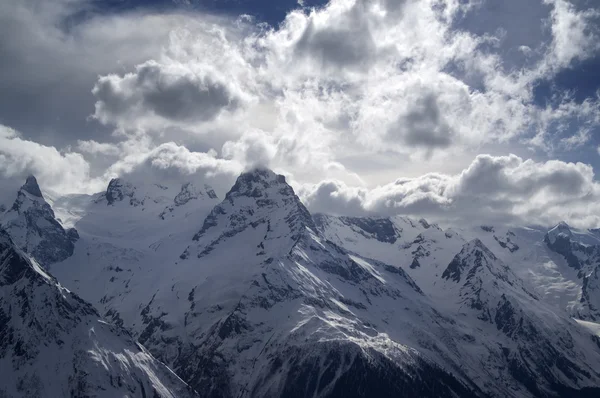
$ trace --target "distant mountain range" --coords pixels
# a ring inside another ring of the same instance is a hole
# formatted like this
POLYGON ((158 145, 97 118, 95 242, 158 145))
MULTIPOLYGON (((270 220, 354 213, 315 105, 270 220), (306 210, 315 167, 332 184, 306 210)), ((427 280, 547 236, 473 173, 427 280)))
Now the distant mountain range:
POLYGON ((368 218, 310 214, 283 177, 265 168, 243 173, 222 200, 209 186, 191 181, 184 184, 111 180, 105 192, 90 196, 78 195, 46 200, 34 177, 29 177, 17 194, 14 204, 0 214, 0 360, 0 397, 106 396, 153 397, 599 397, 600 388, 600 230, 577 230, 562 222, 551 228, 484 226, 474 228, 457 225, 447 229, 410 217, 368 218), (66 214, 71 228, 57 214, 66 214))

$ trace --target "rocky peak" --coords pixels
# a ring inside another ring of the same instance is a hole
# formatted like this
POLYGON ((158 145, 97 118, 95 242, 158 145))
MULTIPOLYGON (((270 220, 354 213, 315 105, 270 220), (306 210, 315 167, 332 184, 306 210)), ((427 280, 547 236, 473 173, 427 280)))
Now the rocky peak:
POLYGON ((11 209, 3 214, 0 220, 0 224, 11 237, 12 241, 21 249, 33 257, 41 264, 46 266, 54 262, 61 261, 70 256, 74 249, 74 242, 77 238, 76 231, 66 231, 56 219, 52 208, 44 199, 35 177, 30 176, 19 191, 16 199, 11 209))
POLYGON ((118 201, 123 201, 127 197, 131 198, 130 201, 134 200, 135 187, 130 183, 120 178, 113 178, 109 183, 105 195, 107 200, 107 204, 111 205, 118 201))
POLYGON ((180 206, 185 204, 191 200, 196 199, 204 195, 203 193, 190 182, 183 184, 181 190, 174 199, 175 205, 180 206))
POLYGON ((269 241, 270 237, 279 239, 286 237, 295 242, 306 228, 316 231, 311 215, 295 194, 291 186, 287 184, 285 177, 267 169, 255 169, 255 170, 241 174, 222 202, 214 208, 205 220, 201 230, 194 236, 193 240, 202 241, 209 246, 201 252, 205 252, 215 244, 222 241, 225 237, 229 238, 249 228, 257 229, 261 224, 266 226, 266 234, 263 240, 269 241))
POLYGON ((447 280, 450 279, 456 282, 460 282, 464 275, 470 272, 473 268, 485 266, 490 269, 492 268, 494 263, 499 262, 498 258, 477 238, 466 243, 462 248, 460 252, 456 255, 443 273, 441 277, 447 280))
POLYGON ((179 206, 186 204, 191 200, 200 198, 207 197, 211 199, 218 199, 216 194, 210 185, 204 183, 204 190, 199 189, 192 182, 187 182, 182 185, 181 190, 174 199, 174 205, 179 206))
POLYGON ((548 243, 553 244, 555 243, 557 239, 565 240, 569 240, 572 238, 573 234, 569 226, 566 222, 562 221, 557 224, 557 225, 550 229, 548 231, 545 237, 548 243))
POLYGON ((340 220, 347 225, 351 226, 355 230, 362 235, 368 238, 374 238, 381 242, 390 243, 395 243, 400 234, 392 222, 389 218, 356 217, 340 217, 340 220))
POLYGON ((569 266, 577 270, 581 270, 584 265, 576 252, 584 252, 588 249, 584 245, 574 239, 573 233, 568 225, 564 222, 561 222, 549 230, 544 237, 544 241, 549 249, 563 256, 569 266))
POLYGON ((295 196, 292 188, 288 185, 284 176, 275 174, 273 171, 263 168, 258 168, 251 171, 242 173, 237 179, 234 185, 226 195, 226 199, 230 199, 241 196, 257 198, 267 198, 275 195, 290 196, 295 196))
POLYGON ((34 196, 38 197, 43 198, 43 196, 36 179, 33 175, 29 175, 26 180, 25 184, 20 189, 34 196))
POLYGON ((210 185, 206 184, 204 184, 204 189, 207 195, 210 199, 217 199, 218 197, 214 190, 210 185))

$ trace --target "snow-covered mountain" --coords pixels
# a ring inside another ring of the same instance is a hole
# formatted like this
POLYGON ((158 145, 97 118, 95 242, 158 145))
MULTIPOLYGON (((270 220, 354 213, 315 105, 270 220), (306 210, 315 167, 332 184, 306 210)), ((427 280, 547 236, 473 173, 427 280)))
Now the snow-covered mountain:
MULTIPOLYGON (((284 179, 267 169, 258 169, 242 174, 221 203, 209 187, 197 189, 192 183, 174 184, 112 180, 105 192, 90 199, 74 198, 76 211, 69 210, 69 198, 53 201, 78 218, 74 225, 80 235, 69 258, 47 265, 63 284, 96 305, 104 317, 128 329, 154 355, 206 397, 297 396, 462 396, 526 397, 537 396, 594 396, 600 393, 600 338, 570 318, 565 302, 574 307, 584 284, 595 286, 597 279, 583 277, 543 240, 547 230, 530 228, 511 229, 488 226, 475 229, 448 229, 404 217, 368 218, 311 215, 284 179), (562 296, 558 286, 569 286, 562 296)), ((596 236, 591 231, 579 240, 596 236)))
POLYGON ((45 200, 34 176, 29 176, 24 184, 17 193, 17 197, 11 208, 0 216, 0 226, 8 232, 18 247, 35 257, 38 262, 44 266, 67 258, 73 254, 74 242, 79 238, 75 229, 65 230, 61 224, 55 219, 55 215, 51 207, 45 200))
MULTIPOLYGON (((479 362, 488 375, 495 374, 494 379, 509 383, 511 378, 519 380, 510 393, 504 391, 499 395, 508 394, 544 396, 552 391, 566 393, 554 384, 586 361, 582 356, 588 349, 573 351, 573 347, 589 345, 589 335, 572 321, 564 309, 542 299, 532 284, 533 278, 523 280, 512 268, 520 269, 521 275, 527 274, 519 265, 529 266, 533 258, 517 257, 539 249, 537 243, 552 254, 543 241, 544 235, 521 231, 517 234, 509 230, 486 226, 474 231, 445 230, 422 221, 417 222, 401 217, 385 219, 358 219, 318 215, 314 217, 319 228, 326 237, 355 252, 381 260, 404 269, 433 301, 441 313, 457 321, 456 330, 462 320, 471 331, 467 332, 476 339, 484 338, 469 348, 463 347, 466 351, 477 350, 487 359, 479 362), (387 233, 373 233, 375 225, 386 225, 387 233), (503 261, 483 243, 483 239, 508 261, 503 261), (524 260, 509 267, 511 260, 518 258, 524 260), (555 361, 565 365, 557 369, 555 361), (468 241, 464 241, 473 236, 481 236, 468 241), (415 267, 415 257, 420 263, 415 267)), ((590 358, 597 358, 598 348, 592 345, 591 350, 596 352, 590 358)), ((591 386, 597 386, 597 381, 591 381, 591 386)))
MULTIPOLYGON (((80 238, 76 243, 73 255, 65 260, 51 265, 51 269, 58 279, 97 305, 103 316, 122 326, 124 319, 130 319, 130 325, 140 325, 142 321, 141 310, 151 299, 160 281, 170 273, 173 262, 187 246, 198 227, 210 211, 218 202, 216 195, 208 185, 200 189, 189 182, 182 184, 134 183, 121 179, 114 179, 109 184, 106 191, 90 198, 82 205, 80 197, 75 197, 79 217, 74 223, 80 238)), ((68 207, 68 203, 62 202, 61 207, 68 207)))
POLYGON ((548 231, 543 240, 550 250, 562 256, 567 265, 577 273, 577 277, 582 280, 580 293, 578 297, 578 302, 572 306, 573 311, 578 318, 600 322, 600 238, 597 231, 581 231, 570 228, 566 223, 562 222, 548 231))
POLYGON ((17 248, 6 233, 0 229, 0 396, 13 398, 22 397, 158 397, 168 398, 197 396, 190 388, 165 366, 155 359, 124 330, 104 322, 92 306, 64 288, 46 271, 17 248))

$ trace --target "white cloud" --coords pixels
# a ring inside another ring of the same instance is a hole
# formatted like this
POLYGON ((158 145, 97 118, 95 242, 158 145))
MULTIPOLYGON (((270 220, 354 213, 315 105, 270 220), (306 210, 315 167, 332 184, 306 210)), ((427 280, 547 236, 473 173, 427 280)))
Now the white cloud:
POLYGON ((160 145, 147 151, 133 152, 111 166, 101 178, 105 185, 113 177, 122 177, 134 182, 153 183, 159 181, 164 183, 171 182, 180 184, 191 181, 209 183, 222 196, 231 186, 236 177, 243 171, 243 166, 237 162, 218 158, 214 149, 207 152, 193 152, 182 146, 169 142, 160 145))
POLYGON ((574 4, 566 0, 545 0, 546 4, 551 4, 553 8, 551 15, 551 28, 553 39, 551 46, 551 51, 549 58, 555 68, 566 67, 573 61, 578 59, 581 60, 586 58, 600 49, 600 28, 597 27, 600 22, 600 11, 592 9, 577 10, 574 4))
POLYGON ((336 181, 324 181, 318 184, 300 186, 299 193, 311 211, 353 215, 362 214, 382 214, 386 215, 403 214, 428 217, 439 222, 466 224, 500 223, 535 224, 548 225, 563 220, 584 227, 596 226, 600 221, 600 184, 595 181, 592 167, 581 163, 568 163, 560 161, 535 162, 531 160, 524 160, 514 155, 494 157, 489 155, 478 155, 468 168, 455 175, 432 173, 414 178, 401 178, 392 183, 370 189, 352 187, 336 181))
MULTIPOLYGON (((479 215, 535 222, 564 214, 552 201, 558 197, 560 183, 575 193, 590 177, 583 165, 571 169, 568 163, 530 162, 513 157, 478 157, 469 167, 467 163, 483 147, 524 154, 523 143, 539 158, 584 148, 600 124, 600 99, 591 97, 578 104, 568 92, 545 107, 533 96, 536 82, 550 80, 563 68, 598 53, 598 32, 592 27, 598 12, 575 7, 564 0, 548 0, 518 9, 547 19, 546 31, 531 28, 527 15, 516 18, 523 26, 512 27, 512 15, 488 14, 494 19, 488 30, 483 22, 474 30, 461 25, 467 18, 476 19, 486 2, 449 0, 333 0, 324 7, 309 11, 292 11, 278 27, 257 26, 248 18, 235 21, 202 14, 139 12, 120 15, 97 15, 76 25, 70 33, 56 29, 57 16, 46 12, 42 18, 25 6, 21 8, 44 28, 32 36, 36 44, 46 34, 51 42, 39 54, 50 56, 52 77, 59 71, 83 70, 82 74, 73 73, 77 88, 84 83, 91 101, 88 124, 105 125, 101 133, 74 137, 57 147, 72 148, 86 156, 93 183, 100 186, 111 176, 135 173, 148 176, 229 176, 254 165, 266 165, 294 180, 313 209, 359 213, 404 211, 430 213, 437 217, 469 218, 467 200, 475 200, 479 215), (483 172, 487 195, 468 182, 483 172), (394 183, 378 186, 384 177, 404 175, 394 183), (515 199, 532 196, 527 203, 505 199, 509 192, 515 199), (561 172, 567 173, 573 180, 560 179, 561 172), (439 174, 464 169, 464 174, 439 174), (64 65, 63 59, 73 60, 73 65, 64 65), (94 54, 85 62, 86 50, 94 54), (115 129, 109 139, 106 129, 115 129), (546 217, 537 213, 546 208, 546 217), (548 204, 541 199, 550 194, 548 204)), ((62 156, 83 156, 67 149, 62 156)), ((54 12, 71 9, 63 4, 54 12)), ((35 77, 38 71, 22 68, 35 77)))
POLYGON ((81 152, 93 155, 117 156, 122 152, 118 146, 118 145, 107 143, 100 143, 96 141, 92 140, 77 140, 77 149, 81 152))
POLYGON ((577 36, 577 43, 592 43, 595 36, 586 30, 593 11, 579 11, 560 0, 550 2, 549 24, 553 33, 551 46, 540 42, 538 48, 527 50, 538 52, 547 49, 547 54, 531 68, 517 71, 503 69, 501 54, 494 52, 495 43, 503 40, 502 32, 491 32, 479 35, 456 28, 455 24, 465 13, 478 11, 473 5, 449 1, 442 6, 436 1, 335 0, 324 7, 307 13, 292 11, 277 29, 260 29, 242 21, 237 24, 201 23, 174 30, 168 45, 157 60, 139 64, 132 73, 101 76, 94 90, 97 100, 95 117, 104 123, 111 123, 123 129, 142 129, 160 136, 165 129, 176 127, 197 140, 210 142, 210 147, 223 147, 229 156, 234 143, 239 139, 238 148, 250 146, 246 138, 251 131, 261 130, 256 136, 281 150, 286 145, 306 149, 300 153, 290 153, 286 161, 271 153, 268 157, 273 167, 298 166, 301 162, 289 162, 290 157, 306 158, 318 152, 322 163, 335 162, 346 153, 363 149, 375 152, 390 151, 409 157, 411 161, 454 154, 491 143, 526 140, 530 145, 550 151, 549 138, 557 132, 564 148, 585 138, 576 127, 563 129, 563 121, 570 118, 581 124, 596 124, 600 113, 597 100, 591 100, 588 106, 580 107, 571 99, 564 99, 561 110, 535 105, 532 90, 537 79, 556 72, 557 60, 584 58, 595 49, 587 44, 576 45, 566 53, 561 43, 577 36), (207 90, 206 79, 215 90, 207 90))
POLYGON ((113 123, 120 127, 124 122, 126 127, 146 127, 150 125, 174 123, 198 123, 212 121, 223 112, 233 112, 245 102, 247 96, 234 84, 210 65, 200 64, 191 69, 189 64, 173 63, 164 64, 152 60, 136 66, 135 72, 126 74, 121 77, 117 75, 104 76, 99 79, 92 92, 98 100, 96 103, 94 117, 104 123, 113 123))
POLYGON ((75 152, 60 152, 55 147, 41 145, 35 142, 27 140, 21 138, 18 132, 0 124, 0 176, 2 180, 0 186, 0 204, 6 204, 12 202, 15 198, 18 187, 23 184, 27 175, 32 174, 36 176, 39 182, 44 189, 48 188, 63 194, 86 191, 89 178, 90 169, 89 165, 82 155, 75 152))

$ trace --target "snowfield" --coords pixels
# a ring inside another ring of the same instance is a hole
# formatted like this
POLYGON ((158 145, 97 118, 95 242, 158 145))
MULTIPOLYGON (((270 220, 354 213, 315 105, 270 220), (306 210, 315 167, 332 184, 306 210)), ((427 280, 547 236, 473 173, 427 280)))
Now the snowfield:
MULTIPOLYGON (((209 187, 193 182, 182 184, 114 179, 105 192, 90 196, 52 197, 48 204, 34 180, 29 179, 19 193, 14 206, 3 214, 0 223, 18 247, 39 262, 43 269, 31 262, 31 269, 59 291, 66 292, 48 273, 99 311, 94 318, 66 335, 87 333, 101 343, 86 349, 96 367, 90 374, 130 368, 157 382, 144 385, 144 392, 153 389, 161 396, 191 393, 183 382, 169 378, 163 383, 163 363, 202 397, 353 397, 384 396, 439 397, 497 397, 600 396, 600 340, 596 326, 600 316, 600 235, 595 231, 580 231, 560 222, 554 228, 530 227, 510 228, 493 226, 441 228, 422 219, 341 217, 309 213, 282 176, 264 168, 243 173, 222 200, 209 187), (113 332, 124 330, 131 334, 127 343, 109 343, 113 332), (131 343, 138 351, 125 349, 131 343)), ((29 368, 12 364, 14 373, 29 368)), ((56 381, 57 386, 69 385, 67 381, 56 381)), ((44 334, 40 341, 54 338, 44 334)), ((44 361, 34 359, 31 366, 44 361)))

